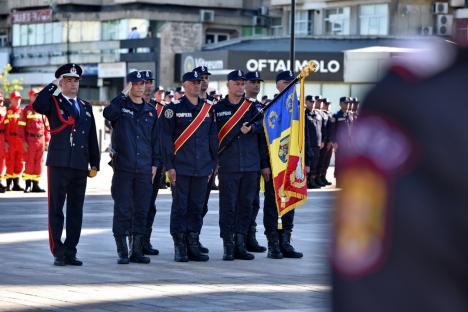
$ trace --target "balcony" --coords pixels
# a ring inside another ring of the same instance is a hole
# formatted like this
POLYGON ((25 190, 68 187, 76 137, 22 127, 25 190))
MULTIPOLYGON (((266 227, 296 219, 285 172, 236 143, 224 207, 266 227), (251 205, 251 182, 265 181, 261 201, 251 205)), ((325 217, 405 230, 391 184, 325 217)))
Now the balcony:
POLYGON ((159 60, 160 50, 160 40, 157 38, 145 38, 143 39, 135 39, 121 40, 120 43, 121 54, 120 55, 120 61, 125 62, 156 62, 159 60))

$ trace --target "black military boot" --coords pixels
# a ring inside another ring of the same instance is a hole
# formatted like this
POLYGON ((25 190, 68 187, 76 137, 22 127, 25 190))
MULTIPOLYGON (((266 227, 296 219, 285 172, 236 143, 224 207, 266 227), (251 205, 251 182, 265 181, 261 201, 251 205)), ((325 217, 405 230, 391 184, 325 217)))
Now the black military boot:
POLYGON ((321 188, 321 185, 318 185, 316 182, 315 178, 310 177, 310 179, 308 179, 308 189, 317 189, 321 188))
POLYGON ((268 252, 267 257, 273 259, 282 259, 283 255, 280 249, 278 237, 278 233, 276 231, 275 233, 271 233, 267 234, 268 246, 268 252))
POLYGON ((25 180, 25 186, 24 193, 30 193, 32 189, 32 184, 31 182, 33 181, 29 180, 25 180))
POLYGON ((256 257, 252 254, 247 252, 246 248, 245 239, 246 238, 244 234, 237 233, 235 237, 235 246, 234 255, 235 259, 248 260, 252 260, 256 257))
POLYGON ((266 250, 267 249, 263 246, 260 246, 256 238, 256 226, 251 226, 247 234, 246 241, 246 247, 247 251, 252 252, 265 252, 266 250))
POLYGON ((300 252, 295 251, 294 247, 290 244, 291 236, 291 231, 287 230, 284 230, 280 231, 280 248, 281 252, 285 258, 302 258, 303 254, 300 252))
POLYGON ((209 249, 204 246, 203 246, 201 242, 199 242, 199 249, 201 253, 209 254, 207 253, 209 253, 209 249))
POLYGON ((130 247, 130 251, 129 262, 136 263, 141 263, 146 264, 150 263, 150 258, 144 256, 142 249, 143 235, 139 234, 135 234, 137 235, 133 235, 131 240, 130 247))
POLYGON ((209 260, 209 256, 200 252, 199 234, 194 232, 190 232, 192 233, 188 233, 187 240, 188 245, 187 243, 188 256, 189 260, 194 261, 207 261, 209 260))
POLYGON ((178 233, 174 235, 173 236, 175 253, 174 254, 174 261, 179 262, 187 262, 188 260, 187 251, 187 247, 185 233, 178 233))
POLYGON ((1 182, 0 185, 0 193, 5 193, 6 191, 6 186, 4 186, 1 182))
POLYGON ((150 241, 152 231, 150 230, 149 229, 149 233, 144 236, 143 245, 143 253, 146 255, 157 255, 159 254, 159 250, 153 248, 153 247, 150 241))
POLYGON ((320 177, 322 182, 326 185, 332 185, 332 183, 327 180, 325 175, 323 175, 320 177))
POLYGON ((223 260, 227 261, 231 261, 234 260, 234 248, 235 248, 234 244, 234 240, 232 235, 225 237, 223 237, 223 245, 224 251, 223 256, 223 260))
POLYGON ((6 191, 12 191, 13 183, 13 179, 11 178, 7 178, 6 181, 7 181, 6 184, 6 191))
POLYGON ((116 235, 118 236, 114 236, 117 248, 118 259, 117 262, 119 264, 127 264, 129 263, 128 252, 127 237, 124 235, 116 235))
POLYGON ((45 190, 41 188, 40 187, 38 183, 40 182, 36 181, 32 181, 32 187, 31 192, 36 193, 41 193, 45 192, 45 190))
POLYGON ((319 178, 321 177, 317 177, 313 180, 315 180, 315 183, 321 187, 323 187, 328 186, 319 178))
POLYGON ((13 186, 11 190, 14 191, 24 191, 24 190, 19 184, 19 178, 14 178, 13 181, 13 186))

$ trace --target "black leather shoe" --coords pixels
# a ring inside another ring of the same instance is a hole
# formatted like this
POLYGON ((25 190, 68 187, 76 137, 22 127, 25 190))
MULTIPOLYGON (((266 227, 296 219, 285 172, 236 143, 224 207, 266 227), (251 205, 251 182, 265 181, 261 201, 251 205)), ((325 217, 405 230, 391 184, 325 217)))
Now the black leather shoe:
POLYGON ((83 262, 79 260, 74 256, 70 257, 65 257, 65 264, 67 265, 78 266, 82 266, 83 264, 83 262))
POLYGON ((65 260, 65 258, 63 257, 54 257, 54 265, 57 266, 64 266, 66 265, 65 260))
POLYGON ((201 241, 200 244, 198 245, 200 245, 199 249, 201 253, 209 254, 207 253, 209 253, 209 249, 202 245, 201 241))

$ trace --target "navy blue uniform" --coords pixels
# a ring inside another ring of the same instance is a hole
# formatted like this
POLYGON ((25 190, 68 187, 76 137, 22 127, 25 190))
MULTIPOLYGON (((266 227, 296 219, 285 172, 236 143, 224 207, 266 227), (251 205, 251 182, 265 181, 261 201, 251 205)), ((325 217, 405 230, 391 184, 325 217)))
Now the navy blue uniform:
MULTIPOLYGON (((247 234, 250 225, 252 206, 257 188, 252 187, 257 184, 258 176, 258 172, 260 169, 260 151, 258 139, 259 134, 263 133, 261 123, 258 122, 253 124, 250 132, 246 134, 241 134, 223 153, 220 157, 218 175, 219 179, 220 201, 219 205, 220 213, 219 219, 220 231, 220 237, 225 238, 231 237, 235 234, 247 234)), ((228 96, 223 99, 214 106, 216 114, 218 132, 237 110, 244 101, 244 98, 238 103, 230 103, 228 96)), ((235 137, 244 123, 249 121, 259 112, 251 102, 249 109, 230 131, 221 143, 220 148, 235 137)))
MULTIPOLYGON (((341 148, 348 148, 351 144, 351 123, 350 118, 348 112, 341 110, 333 115, 334 123, 334 127, 332 133, 332 138, 333 142, 337 142, 339 139, 339 144, 337 149, 335 152, 335 158, 339 157, 341 148)), ((335 164, 335 176, 337 180, 337 185, 339 184, 340 170, 339 165, 335 164)))
POLYGON ((148 103, 138 104, 133 103, 128 96, 119 95, 111 101, 110 105, 105 108, 103 112, 104 117, 111 122, 113 127, 112 144, 115 153, 113 159, 114 172, 111 191, 114 202, 113 234, 117 236, 132 234, 145 234, 147 214, 152 191, 151 170, 153 166, 159 166, 159 150, 156 121, 157 117, 155 108, 148 103))
POLYGON ((319 113, 321 113, 323 121, 322 126, 323 124, 322 131, 322 139, 325 147, 320 150, 319 165, 318 175, 325 178, 330 162, 333 151, 333 149, 328 147, 329 143, 331 143, 331 129, 334 125, 331 115, 328 111, 323 110, 319 113))
POLYGON ((75 108, 62 94, 54 95, 57 89, 56 85, 50 84, 40 91, 33 105, 34 110, 48 117, 52 133, 49 145, 46 164, 48 168, 49 216, 49 241, 52 253, 56 258, 65 256, 73 258, 76 254, 76 247, 80 237, 83 213, 83 207, 88 171, 89 167, 96 167, 99 171, 100 156, 95 123, 91 105, 77 97, 75 108), (63 207, 65 199, 67 199, 67 219, 66 224, 67 238, 63 244, 61 241, 64 220, 63 207), (64 126, 61 131, 53 132, 63 126, 63 119, 68 121, 71 116, 75 119, 74 125, 64 126))
POLYGON ((217 158, 217 135, 214 115, 211 109, 200 126, 178 151, 174 154, 174 142, 193 120, 200 111, 204 102, 200 98, 197 105, 192 104, 184 95, 179 102, 166 105, 161 116, 161 149, 163 162, 166 170, 176 169, 176 186, 172 186, 172 200, 170 230, 172 235, 183 233, 201 233, 203 208, 207 191, 208 176, 215 170, 217 158))
POLYGON ((322 116, 318 110, 314 110, 310 111, 306 108, 306 119, 307 125, 306 129, 309 135, 310 148, 312 149, 312 156, 310 164, 309 162, 310 170, 310 176, 314 177, 318 175, 320 148, 323 142, 322 129, 323 131, 323 121, 322 116))

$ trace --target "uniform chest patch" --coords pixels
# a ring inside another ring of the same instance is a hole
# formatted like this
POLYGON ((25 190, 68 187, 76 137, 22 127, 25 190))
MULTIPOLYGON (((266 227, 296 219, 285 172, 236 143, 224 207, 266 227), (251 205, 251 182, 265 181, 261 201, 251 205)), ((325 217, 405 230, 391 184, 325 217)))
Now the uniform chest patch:
POLYGON ((167 109, 164 113, 165 118, 170 119, 174 116, 174 111, 171 109, 167 109))
POLYGON ((184 113, 176 113, 176 117, 179 118, 190 118, 192 117, 192 113, 187 113, 188 112, 184 113))
POLYGON ((133 118, 134 114, 133 111, 129 109, 125 108, 122 108, 122 113, 129 115, 131 115, 133 118))
POLYGON ((218 117, 227 116, 231 116, 232 114, 232 112, 230 111, 223 111, 221 112, 217 112, 216 115, 218 117))

